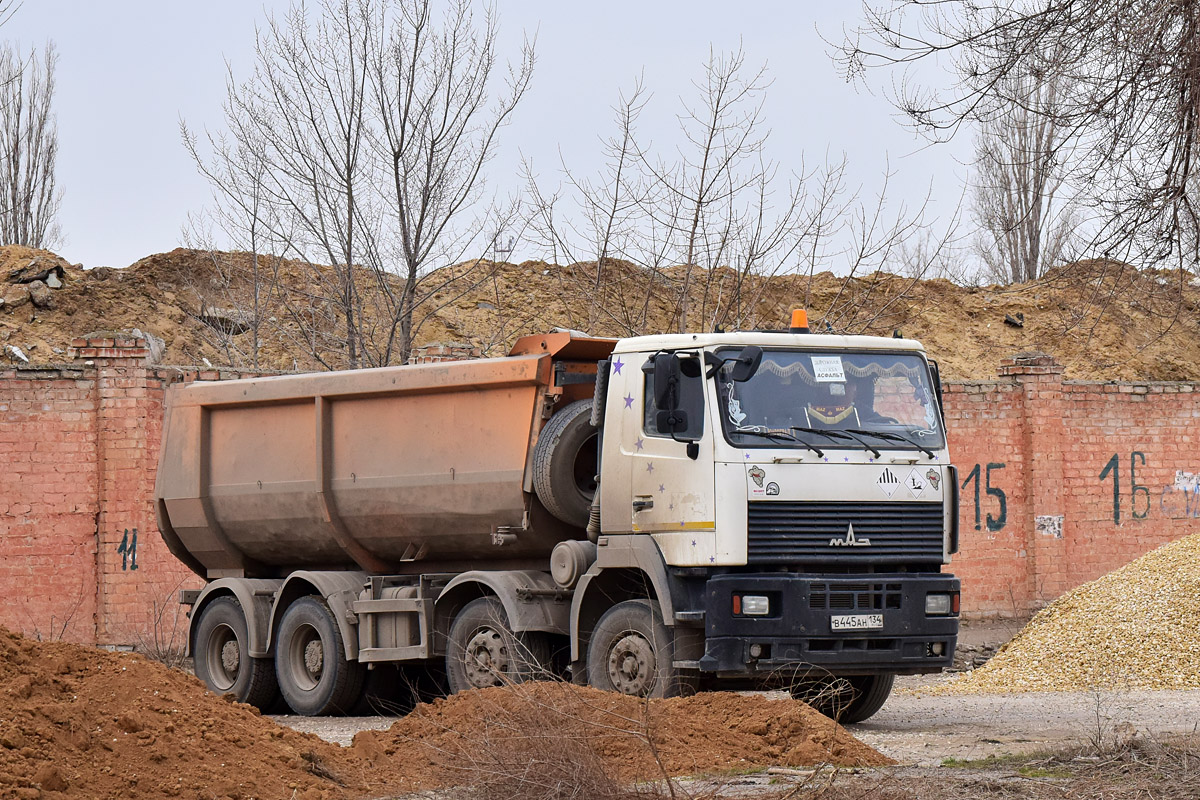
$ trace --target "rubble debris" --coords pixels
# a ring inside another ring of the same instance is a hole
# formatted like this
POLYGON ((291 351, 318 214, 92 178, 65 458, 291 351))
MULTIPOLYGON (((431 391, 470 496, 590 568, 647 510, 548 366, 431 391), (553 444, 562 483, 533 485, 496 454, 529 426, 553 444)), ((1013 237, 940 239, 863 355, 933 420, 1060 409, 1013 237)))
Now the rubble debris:
POLYGON ((35 256, 23 266, 9 272, 7 282, 12 284, 29 283, 36 281, 47 283, 49 278, 53 275, 60 287, 65 275, 64 265, 66 262, 50 253, 35 256))
POLYGON ((49 309, 54 307, 54 300, 53 293, 46 283, 40 280, 36 280, 28 283, 30 299, 35 307, 41 309, 49 309))
POLYGON ((27 284, 15 284, 6 291, 3 298, 3 308, 8 311, 11 311, 21 307, 30 301, 30 290, 27 284))
MULTIPOLYGON (((694 284, 696 320, 770 329, 784 323, 795 297, 808 297, 810 322, 819 331, 831 324, 838 332, 890 335, 895 329, 924 343, 946 380, 994 380, 1000 360, 1020 350, 1039 349, 1055 355, 1067 379, 1180 381, 1200 378, 1200 341, 1191 329, 1170 322, 1200 309, 1200 288, 1187 284, 1193 273, 1130 269, 1107 261, 1057 266, 1036 283, 969 289, 942 279, 916 281, 880 273, 849 281, 833 274, 749 276, 722 267, 694 284), (1096 307, 1089 287, 1093 275, 1105 286, 1106 304, 1096 307), (712 297, 733 298, 749 305, 713 310, 712 297), (1005 314, 1025 323, 1023 329, 1001 324, 1005 314)), ((349 354, 338 304, 325 295, 323 267, 287 259, 257 273, 272 282, 255 297, 253 255, 181 249, 147 257, 127 268, 97 267, 82 271, 63 261, 64 287, 55 292, 55 306, 22 323, 22 335, 45 357, 89 328, 150 329, 165 340, 163 363, 250 366, 265 370, 346 368, 349 354), (263 325, 256 344, 239 332, 250 328, 251 308, 263 325), (197 295, 216 306, 208 324, 198 315, 197 295)), ((597 296, 594 264, 481 263, 489 280, 474 281, 475 261, 443 268, 422 277, 417 346, 444 340, 469 341, 489 356, 505 354, 516 337, 568 324, 602 337, 673 329, 683 270, 673 266, 652 272, 624 261, 605 262, 605 282, 597 296), (631 293, 644 299, 630 306, 631 293)), ((379 282, 363 281, 363 330, 390 331, 389 302, 372 295, 379 282)), ((2 278, 46 251, 0 246, 0 295, 9 287, 2 278)), ((402 286, 387 287, 399 297, 402 286)))
POLYGON ((204 324, 215 330, 230 336, 236 336, 249 331, 251 327, 249 315, 235 308, 212 307, 202 307, 198 317, 204 324))

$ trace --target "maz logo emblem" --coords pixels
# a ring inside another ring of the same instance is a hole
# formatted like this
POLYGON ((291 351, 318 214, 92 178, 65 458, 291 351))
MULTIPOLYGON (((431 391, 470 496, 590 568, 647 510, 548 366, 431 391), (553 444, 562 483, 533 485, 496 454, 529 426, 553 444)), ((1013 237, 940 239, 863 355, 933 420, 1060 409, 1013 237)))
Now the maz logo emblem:
POLYGON ((852 522, 848 527, 845 539, 833 538, 829 541, 829 546, 838 547, 864 547, 872 545, 869 538, 857 538, 854 532, 852 522))

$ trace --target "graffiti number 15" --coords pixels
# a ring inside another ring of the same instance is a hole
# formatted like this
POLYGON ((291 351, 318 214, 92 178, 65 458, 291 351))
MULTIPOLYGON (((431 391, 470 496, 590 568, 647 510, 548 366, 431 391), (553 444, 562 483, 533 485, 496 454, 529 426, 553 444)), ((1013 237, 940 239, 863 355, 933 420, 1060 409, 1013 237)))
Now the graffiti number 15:
MULTIPOLYGON (((1136 468, 1140 459, 1140 465, 1145 466, 1146 460, 1145 453, 1138 451, 1134 451, 1130 453, 1129 466, 1130 496, 1131 513, 1134 519, 1146 519, 1149 513, 1150 505, 1150 493, 1147 487, 1136 483, 1136 468), (1144 509, 1139 512, 1137 499, 1140 494, 1144 497, 1144 509)), ((1111 473, 1113 483, 1112 492, 1113 520, 1115 524, 1119 525, 1121 521, 1120 472, 1120 460, 1118 454, 1113 455, 1098 476, 1101 481, 1106 480, 1111 473)))
MULTIPOLYGON (((1003 490, 992 486, 992 474, 994 470, 1002 470, 1007 466, 1003 463, 990 463, 986 465, 985 488, 986 494, 996 498, 998 505, 998 515, 994 517, 991 513, 987 514, 986 519, 987 529, 992 532, 1000 531, 1006 525, 1007 509, 1006 496, 1003 490)), ((970 483, 974 482, 975 530, 981 530, 981 504, 980 481, 981 465, 977 463, 960 486, 965 490, 970 483)))

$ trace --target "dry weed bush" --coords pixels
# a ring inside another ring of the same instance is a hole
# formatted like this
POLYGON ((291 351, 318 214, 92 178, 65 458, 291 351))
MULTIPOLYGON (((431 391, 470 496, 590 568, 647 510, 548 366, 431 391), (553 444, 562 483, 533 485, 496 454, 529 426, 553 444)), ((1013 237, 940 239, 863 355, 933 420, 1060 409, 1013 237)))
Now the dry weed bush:
MULTIPOLYGON (((635 736, 653 749, 648 719, 637 720, 603 714, 611 723, 596 723, 571 710, 570 704, 558 705, 539 684, 511 684, 505 688, 514 702, 487 704, 479 721, 479 734, 453 740, 436 751, 433 759, 458 779, 457 796, 474 800, 624 800, 676 796, 676 788, 663 770, 660 782, 627 786, 613 773, 596 748, 608 736, 635 736)), ((570 683, 554 683, 555 689, 571 691, 570 683)))

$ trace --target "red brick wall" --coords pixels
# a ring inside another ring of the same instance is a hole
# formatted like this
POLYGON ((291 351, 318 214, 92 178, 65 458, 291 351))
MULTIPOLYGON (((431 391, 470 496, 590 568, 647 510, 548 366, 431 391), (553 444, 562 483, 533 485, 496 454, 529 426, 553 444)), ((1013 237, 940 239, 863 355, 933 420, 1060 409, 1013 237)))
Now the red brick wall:
POLYGON ((952 456, 959 470, 961 550, 952 568, 962 579, 964 611, 973 616, 1013 616, 1041 607, 1066 591, 1121 566, 1160 544, 1200 531, 1200 492, 1191 476, 1200 473, 1200 456, 1195 451, 1200 434, 1200 389, 1192 383, 1108 383, 1061 381, 1061 369, 1044 356, 1027 356, 1005 362, 1000 382, 953 384, 947 387, 946 409, 952 456))
POLYGON ((95 642, 97 475, 96 401, 92 381, 82 369, 0 369, 0 548, 0 623, 46 638, 63 638, 84 642, 95 642))
MULTIPOLYGON (((963 610, 969 616, 1013 616, 1038 608, 1066 590, 1105 573, 1164 542, 1200 530, 1200 457, 1194 453, 1200 433, 1200 392, 1194 384, 1062 382, 1060 369, 1045 357, 1023 356, 1005 363, 996 382, 947 384, 944 400, 953 458, 959 470, 961 547, 952 570, 963 579, 963 610)), ((170 381, 240 377, 237 373, 149 367, 141 340, 77 340, 69 366, 0 369, 0 548, 0 624, 44 637, 148 648, 179 646, 186 625, 176 602, 179 589, 199 587, 202 582, 174 559, 157 533, 151 500, 162 429, 163 389, 170 381)))

